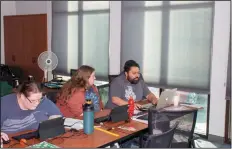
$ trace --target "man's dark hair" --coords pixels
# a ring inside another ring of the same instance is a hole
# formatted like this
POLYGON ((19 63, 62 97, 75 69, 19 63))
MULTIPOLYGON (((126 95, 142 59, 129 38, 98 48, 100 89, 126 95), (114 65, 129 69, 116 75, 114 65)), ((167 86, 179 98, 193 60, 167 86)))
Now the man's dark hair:
POLYGON ((129 60, 125 62, 124 68, 124 72, 129 72, 131 67, 136 67, 140 68, 139 64, 133 60, 129 60))

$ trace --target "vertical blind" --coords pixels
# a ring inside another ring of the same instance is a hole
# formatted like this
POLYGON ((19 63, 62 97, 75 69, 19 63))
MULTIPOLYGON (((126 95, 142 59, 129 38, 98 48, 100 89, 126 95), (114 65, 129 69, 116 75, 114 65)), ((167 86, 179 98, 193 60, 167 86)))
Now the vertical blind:
POLYGON ((109 1, 52 1, 52 51, 58 56, 59 62, 55 72, 65 74, 69 74, 71 69, 76 69, 82 65, 89 65, 95 68, 96 72, 97 79, 107 79, 108 75, 109 39, 109 1))
POLYGON ((212 38, 213 10, 214 2, 208 1, 138 1, 134 2, 126 1, 122 1, 122 32, 121 36, 122 40, 121 59, 121 67, 122 69, 124 64, 128 59, 133 59, 140 64, 142 74, 147 83, 161 87, 180 87, 199 90, 209 91, 210 83, 211 49, 212 38))

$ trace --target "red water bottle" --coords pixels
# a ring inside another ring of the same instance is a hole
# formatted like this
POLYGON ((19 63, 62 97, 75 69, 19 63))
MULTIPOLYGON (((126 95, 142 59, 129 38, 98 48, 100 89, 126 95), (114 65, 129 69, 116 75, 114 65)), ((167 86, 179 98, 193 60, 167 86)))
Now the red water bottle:
POLYGON ((129 119, 131 119, 134 113, 134 99, 130 96, 129 100, 128 101, 129 108, 128 109, 129 119))

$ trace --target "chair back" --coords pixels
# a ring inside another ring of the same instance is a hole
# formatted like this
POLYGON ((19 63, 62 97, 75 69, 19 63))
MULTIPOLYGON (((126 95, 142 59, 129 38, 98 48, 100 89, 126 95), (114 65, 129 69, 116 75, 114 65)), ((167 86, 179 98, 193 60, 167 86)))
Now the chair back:
POLYGON ((171 146, 171 145, 173 138, 174 133, 178 124, 178 122, 175 126, 168 131, 163 133, 159 135, 149 135, 145 143, 144 144, 143 148, 170 148, 171 146))
POLYGON ((109 85, 113 80, 113 79, 119 76, 120 75, 108 75, 109 85))
POLYGON ((175 123, 177 120, 179 123, 179 124, 174 135, 173 144, 172 142, 172 147, 179 148, 191 148, 191 146, 194 136, 194 132, 197 118, 197 114, 198 110, 196 109, 192 109, 192 110, 176 112, 174 112, 175 116, 173 116, 173 118, 175 117, 176 118, 172 120, 172 123, 175 123))
POLYGON ((52 102, 56 104, 56 99, 58 91, 51 91, 53 92, 48 92, 45 94, 48 99, 52 101, 52 102))
POLYGON ((186 148, 191 147, 191 145, 193 138, 194 131, 196 123, 197 115, 197 109, 192 109, 177 111, 170 111, 162 110, 162 109, 159 111, 154 110, 154 108, 150 108, 152 109, 149 109, 148 122, 149 134, 153 134, 155 129, 159 128, 159 130, 161 130, 163 132, 168 130, 170 125, 174 125, 177 121, 179 123, 174 134, 174 137, 172 143, 172 147, 179 148, 185 147, 186 148), (166 123, 160 123, 161 120, 164 121, 166 121, 166 123), (162 120, 160 117, 161 114, 162 118, 162 120), (168 120, 169 122, 169 123, 167 122, 168 120))

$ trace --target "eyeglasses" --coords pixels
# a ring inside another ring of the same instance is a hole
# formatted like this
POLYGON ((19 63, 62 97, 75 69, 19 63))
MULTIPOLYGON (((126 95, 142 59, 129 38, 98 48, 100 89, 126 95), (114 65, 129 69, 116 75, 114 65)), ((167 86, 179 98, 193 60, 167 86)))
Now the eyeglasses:
POLYGON ((32 101, 24 95, 29 102, 33 104, 38 103, 36 102, 40 103, 43 98, 43 96, 38 100, 34 100, 32 101))

